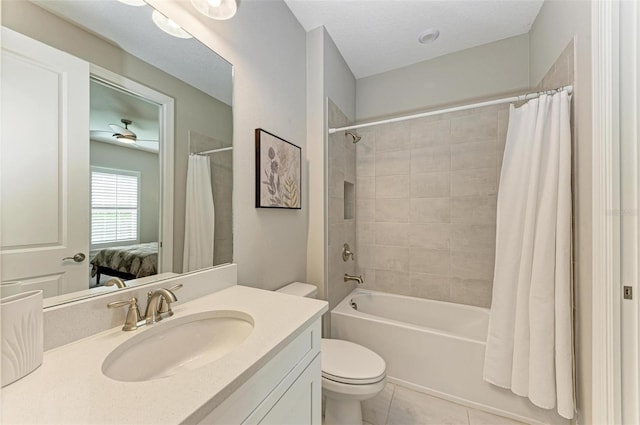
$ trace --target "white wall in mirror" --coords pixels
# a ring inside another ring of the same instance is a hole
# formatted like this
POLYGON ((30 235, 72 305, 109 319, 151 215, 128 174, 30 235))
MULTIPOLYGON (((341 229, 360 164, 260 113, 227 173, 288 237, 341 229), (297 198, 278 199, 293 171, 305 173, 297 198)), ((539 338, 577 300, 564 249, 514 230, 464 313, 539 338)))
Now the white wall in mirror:
MULTIPOLYGON (((182 272, 182 250, 184 226, 184 189, 186 182, 187 159, 189 154, 188 133, 192 130, 216 140, 219 145, 231 146, 233 135, 231 99, 231 84, 232 78, 231 65, 206 48, 200 46, 200 53, 191 59, 181 55, 178 62, 195 64, 198 71, 189 85, 173 76, 180 73, 180 68, 164 71, 126 52, 119 46, 94 34, 99 32, 96 28, 86 29, 70 23, 26 0, 2 2, 2 25, 112 72, 156 89, 175 100, 175 169, 173 214, 174 218, 173 271, 182 272), (216 57, 216 65, 210 66, 211 61, 206 60, 202 49, 209 55, 216 57), (208 78, 217 73, 227 73, 213 83, 208 78), (211 97, 214 92, 218 98, 211 97)), ((231 262, 232 240, 231 188, 224 189, 228 194, 224 214, 218 214, 226 223, 216 223, 218 229, 224 230, 227 246, 221 262, 231 262)), ((112 0, 95 2, 44 2, 58 6, 73 3, 83 6, 90 3, 94 12, 102 10, 100 5, 117 3, 122 8, 130 7, 112 0)), ((134 14, 124 8, 129 27, 139 30, 143 27, 128 20, 134 14)), ((154 54, 167 53, 169 49, 153 48, 154 54)), ((155 45, 160 36, 151 35, 155 45)), ((233 185, 232 178, 227 178, 225 184, 233 185)), ((187 54, 191 49, 182 49, 181 54, 187 54)), ((101 19, 99 23, 104 24, 108 19, 101 19)), ((126 38, 126 33, 115 31, 126 38)), ((141 9, 148 9, 149 16, 151 9, 147 6, 141 9)), ((109 16, 117 20, 119 16, 109 16)), ((186 74, 194 74, 193 69, 186 74)), ((180 78, 190 78, 186 76, 179 75, 180 78)), ((227 160, 231 163, 231 153, 227 160)))

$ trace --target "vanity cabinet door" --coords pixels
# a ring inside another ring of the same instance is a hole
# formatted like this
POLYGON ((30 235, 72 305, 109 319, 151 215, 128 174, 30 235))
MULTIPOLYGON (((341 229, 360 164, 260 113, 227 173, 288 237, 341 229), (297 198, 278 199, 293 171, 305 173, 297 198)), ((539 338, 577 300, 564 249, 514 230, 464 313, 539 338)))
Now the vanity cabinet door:
POLYGON ((287 390, 260 422, 260 424, 267 425, 282 425, 321 424, 321 364, 320 355, 317 355, 305 370, 287 390))

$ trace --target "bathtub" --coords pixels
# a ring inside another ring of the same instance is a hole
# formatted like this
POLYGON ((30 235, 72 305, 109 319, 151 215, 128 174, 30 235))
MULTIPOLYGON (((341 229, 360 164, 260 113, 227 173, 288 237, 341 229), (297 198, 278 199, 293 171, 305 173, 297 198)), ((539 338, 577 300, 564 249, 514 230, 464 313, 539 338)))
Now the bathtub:
POLYGON ((515 395, 509 391, 486 383, 482 378, 484 355, 490 309, 390 294, 356 288, 331 311, 331 337, 348 340, 372 349, 386 360, 388 381, 429 394, 525 422, 543 424, 569 424, 568 420, 562 418, 556 412, 538 408, 524 398, 515 395))

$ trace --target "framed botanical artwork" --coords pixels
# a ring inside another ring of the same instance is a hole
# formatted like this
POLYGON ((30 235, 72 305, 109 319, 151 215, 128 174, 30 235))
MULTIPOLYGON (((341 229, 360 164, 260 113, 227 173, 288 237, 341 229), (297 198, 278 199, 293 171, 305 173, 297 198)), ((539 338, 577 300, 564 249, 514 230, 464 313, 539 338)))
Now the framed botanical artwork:
POLYGON ((256 208, 268 208, 301 209, 301 148, 258 127, 255 131, 256 171, 256 208))

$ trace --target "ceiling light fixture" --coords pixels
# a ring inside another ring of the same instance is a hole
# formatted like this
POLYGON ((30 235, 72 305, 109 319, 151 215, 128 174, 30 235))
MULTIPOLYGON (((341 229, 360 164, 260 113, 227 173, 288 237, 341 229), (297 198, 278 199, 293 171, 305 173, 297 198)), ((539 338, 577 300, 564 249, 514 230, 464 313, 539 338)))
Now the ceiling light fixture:
POLYGON ((179 25, 156 10, 154 10, 152 14, 152 19, 155 24, 163 31, 175 37, 186 39, 193 37, 182 29, 179 25))
POLYGON ((192 5, 201 13, 213 19, 220 20, 226 20, 232 18, 235 14, 237 10, 237 5, 236 0, 191 0, 192 5))
POLYGON ((127 5, 132 6, 138 7, 140 6, 144 6, 147 4, 146 1, 142 0, 117 0, 120 2, 127 5))
POLYGON ((440 31, 434 28, 430 28, 419 34, 418 41, 422 44, 426 44, 434 42, 439 37, 440 33, 440 31))
POLYGON ((136 143, 136 139, 135 139, 131 136, 122 135, 118 135, 115 139, 122 143, 130 144, 134 144, 136 143))

